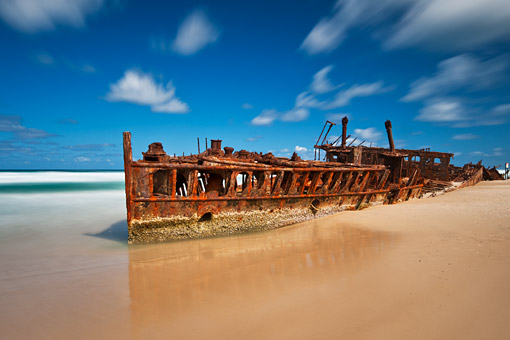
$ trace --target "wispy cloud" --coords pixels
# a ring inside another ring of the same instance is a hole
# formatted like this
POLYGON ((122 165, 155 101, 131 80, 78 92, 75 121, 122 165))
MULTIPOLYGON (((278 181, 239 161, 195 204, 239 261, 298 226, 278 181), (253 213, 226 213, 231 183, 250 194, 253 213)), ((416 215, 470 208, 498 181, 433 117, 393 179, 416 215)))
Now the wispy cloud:
POLYGON ((0 17, 9 25, 18 30, 28 33, 34 33, 40 31, 46 31, 55 29, 57 25, 64 25, 78 27, 84 26, 87 16, 99 10, 104 4, 104 0, 8 0, 0 2, 0 17))
POLYGON ((254 105, 252 105, 249 103, 244 103, 242 106, 243 109, 248 110, 255 108, 252 106, 254 105))
POLYGON ((74 62, 64 57, 56 57, 47 52, 39 52, 35 54, 35 61, 43 65, 52 66, 63 66, 70 70, 75 71, 86 73, 96 73, 96 68, 89 63, 84 63, 74 62))
POLYGON ((246 141, 250 142, 254 142, 264 137, 260 136, 255 136, 253 137, 246 138, 246 141))
POLYGON ((510 104, 503 104, 495 107, 494 108, 492 111, 493 114, 499 116, 510 115, 510 104))
POLYGON ((450 98, 436 98, 427 102, 424 108, 421 109, 419 115, 415 119, 419 121, 432 122, 453 122, 465 120, 469 118, 467 114, 467 110, 462 104, 459 100, 454 99, 450 98))
POLYGON ((178 53, 184 55, 192 55, 209 44, 214 43, 219 37, 219 31, 208 19, 204 11, 200 10, 194 10, 184 21, 179 28, 173 44, 173 49, 178 53))
POLYGON ((326 115, 326 119, 333 122, 337 124, 341 124, 341 122, 342 118, 347 116, 349 119, 350 115, 349 113, 329 113, 327 114, 326 115))
POLYGON ((331 91, 335 89, 336 87, 331 82, 328 78, 328 73, 333 69, 333 65, 330 65, 325 67, 319 71, 313 76, 313 80, 310 86, 310 90, 316 93, 326 93, 331 91))
POLYGON ((503 104, 494 107, 488 110, 483 110, 479 108, 475 108, 465 113, 464 121, 456 122, 453 126, 457 128, 466 128, 478 126, 486 126, 501 125, 507 123, 510 116, 510 104, 503 104), (475 114, 471 113, 472 110, 475 114))
POLYGON ((252 119, 251 122, 252 125, 270 125, 279 117, 279 113, 276 110, 272 109, 267 109, 265 110, 264 110, 257 116, 252 119))
POLYGON ((101 144, 85 144, 71 145, 63 146, 64 149, 66 149, 74 151, 82 151, 80 152, 87 151, 104 151, 105 148, 111 148, 116 146, 115 144, 105 143, 101 144))
POLYGON ((494 148, 490 151, 480 151, 478 150, 470 152, 470 155, 475 156, 492 157, 496 157, 503 156, 504 154, 504 149, 500 147, 495 147, 497 148, 494 148))
POLYGON ((297 107, 286 112, 281 116, 281 120, 287 122, 298 122, 307 119, 310 113, 308 109, 303 107, 297 107))
POLYGON ((81 156, 74 158, 75 162, 79 163, 90 162, 91 160, 90 158, 82 156, 81 156))
POLYGON ((484 89, 492 85, 505 77, 505 72, 509 67, 508 56, 494 58, 484 61, 476 58, 468 54, 462 54, 442 61, 437 65, 437 71, 433 76, 421 78, 411 83, 409 93, 401 99, 404 101, 413 101, 425 99, 437 95, 443 96, 460 89, 475 90, 484 89))
POLYGON ((472 49, 497 41, 507 41, 510 34, 510 2, 503 0, 421 0, 408 2, 409 6, 404 17, 394 29, 394 34, 384 43, 388 48, 415 46, 425 47, 437 50, 456 51, 472 49))
POLYGON ((51 65, 55 63, 55 61, 53 57, 47 53, 43 52, 36 54, 36 60, 40 63, 44 65, 51 65))
POLYGON ((93 66, 89 64, 85 64, 81 67, 81 71, 85 73, 94 73, 96 72, 96 68, 93 66))
POLYGON ((286 122, 297 122, 305 120, 310 116, 310 109, 327 110, 349 105, 352 99, 359 97, 366 97, 391 91, 393 88, 388 86, 384 86, 384 82, 380 81, 364 84, 356 84, 344 90, 340 90, 334 94, 333 90, 342 85, 335 86, 332 82, 327 79, 327 75, 333 66, 327 66, 315 74, 310 86, 310 91, 304 91, 298 94, 295 100, 294 107, 288 111, 280 112, 274 109, 268 110, 264 110, 250 122, 254 125, 270 125, 276 120, 280 120, 286 122), (331 99, 324 98, 325 92, 329 92, 329 96, 334 95, 331 99))
POLYGON ((297 122, 302 121, 308 118, 310 113, 308 109, 304 107, 294 107, 293 109, 283 112, 279 112, 274 109, 267 109, 262 111, 259 115, 252 119, 251 124, 254 125, 270 125, 276 120, 280 120, 286 122, 297 122))
POLYGON ((464 133, 466 134, 457 134, 453 136, 452 137, 453 140, 470 140, 479 138, 479 136, 474 134, 468 133, 464 133))
POLYGON ((358 137, 359 142, 365 141, 370 143, 374 143, 381 139, 382 133, 375 128, 371 127, 364 129, 354 129, 354 136, 358 137))
POLYGON ((386 48, 416 47, 450 51, 463 51, 500 41, 507 41, 510 34, 510 3, 505 0, 452 0, 448 1, 440 0, 382 0, 378 1, 364 0, 338 0, 329 14, 321 19, 313 28, 305 38, 300 48, 310 54, 328 53, 337 48, 347 37, 349 33, 358 29, 372 30, 374 37, 382 40, 386 48))
POLYGON ((348 105, 353 98, 370 96, 390 91, 393 88, 389 87, 385 87, 383 81, 379 81, 373 83, 352 85, 350 88, 338 92, 333 100, 325 105, 325 109, 332 109, 348 105))
POLYGON ((21 139, 33 139, 46 138, 56 136, 55 134, 51 134, 43 130, 34 128, 30 128, 26 127, 21 124, 21 117, 19 116, 0 115, 0 132, 11 132, 17 137, 21 139))
POLYGON ((331 14, 323 18, 317 23, 304 40, 300 48, 311 54, 327 53, 332 51, 338 47, 346 38, 349 31, 358 27, 372 26, 381 22, 388 16, 406 6, 408 1, 402 0, 382 0, 378 1, 364 0, 338 0, 334 6, 331 14))
POLYGON ((175 96, 175 88, 170 81, 166 86, 155 82, 152 75, 133 70, 127 70, 122 78, 115 83, 110 85, 110 91, 105 98, 110 101, 121 101, 150 106, 153 112, 172 113, 186 113, 190 111, 188 105, 175 96))

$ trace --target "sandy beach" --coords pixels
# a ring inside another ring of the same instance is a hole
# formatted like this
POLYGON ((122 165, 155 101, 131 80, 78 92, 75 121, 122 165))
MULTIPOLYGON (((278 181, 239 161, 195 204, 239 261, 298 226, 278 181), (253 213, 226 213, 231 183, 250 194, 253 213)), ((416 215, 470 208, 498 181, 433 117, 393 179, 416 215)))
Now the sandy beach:
MULTIPOLYGON (((138 339, 509 339, 510 333, 510 181, 486 182, 440 196, 339 214, 322 219, 265 232, 220 238, 127 247, 123 191, 112 191, 106 196, 96 193, 78 194, 58 199, 58 210, 49 203, 40 210, 39 221, 35 219, 15 228, 13 215, 3 222, 0 237, 0 339, 130 338, 138 339)), ((28 207, 39 203, 12 200, 12 210, 22 202, 28 207)))

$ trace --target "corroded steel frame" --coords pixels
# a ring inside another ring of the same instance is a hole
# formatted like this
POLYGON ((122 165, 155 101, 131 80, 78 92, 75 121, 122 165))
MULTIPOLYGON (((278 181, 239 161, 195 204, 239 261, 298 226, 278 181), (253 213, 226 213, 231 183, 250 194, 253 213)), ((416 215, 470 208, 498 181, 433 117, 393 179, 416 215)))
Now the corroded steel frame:
MULTIPOLYGON (((131 136, 129 132, 124 132, 125 179, 126 183, 126 202, 130 242, 136 242, 140 232, 144 232, 149 228, 158 229, 167 220, 179 219, 180 229, 187 219, 195 223, 209 217, 225 214, 238 214, 241 221, 244 213, 259 212, 266 215, 279 214, 283 211, 299 210, 308 219, 325 210, 335 212, 341 209, 358 209, 371 204, 392 203, 420 196, 423 185, 418 169, 408 182, 392 183, 390 179, 390 170, 382 165, 352 166, 326 162, 278 160, 278 164, 287 164, 287 166, 257 163, 251 160, 222 157, 218 150, 211 152, 211 148, 198 158, 182 157, 169 157, 162 154, 162 145, 151 145, 157 154, 148 152, 144 154, 144 160, 132 161, 131 136)), ((283 222, 276 221, 274 226, 289 224, 288 219, 283 222)))

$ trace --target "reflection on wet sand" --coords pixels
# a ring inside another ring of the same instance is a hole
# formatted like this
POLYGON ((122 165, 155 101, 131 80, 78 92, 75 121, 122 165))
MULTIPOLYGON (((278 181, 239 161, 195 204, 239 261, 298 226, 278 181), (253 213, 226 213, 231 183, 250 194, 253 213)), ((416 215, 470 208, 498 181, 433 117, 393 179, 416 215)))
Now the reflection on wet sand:
POLYGON ((195 329, 195 336, 206 334, 224 323, 227 328, 233 314, 238 318, 250 318, 250 301, 263 302, 307 286, 318 285, 333 278, 339 278, 352 271, 362 270, 368 262, 379 257, 384 249, 395 240, 395 235, 339 225, 332 217, 321 220, 272 231, 225 238, 131 247, 129 253, 129 278, 132 325, 135 336, 151 336, 164 337, 169 332, 194 337, 188 330, 195 329), (209 320, 215 320, 214 325, 208 325, 209 320))

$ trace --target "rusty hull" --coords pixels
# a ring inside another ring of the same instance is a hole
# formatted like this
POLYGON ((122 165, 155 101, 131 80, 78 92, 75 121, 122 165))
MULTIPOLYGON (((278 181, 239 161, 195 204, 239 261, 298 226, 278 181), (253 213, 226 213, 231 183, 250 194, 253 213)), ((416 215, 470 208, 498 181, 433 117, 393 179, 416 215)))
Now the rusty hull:
POLYGON ((275 157, 271 154, 252 153, 245 150, 235 151, 230 147, 221 148, 221 140, 211 140, 211 147, 198 155, 186 156, 168 156, 159 142, 151 144, 141 160, 132 161, 131 133, 124 132, 124 152, 129 243, 161 242, 179 239, 208 237, 250 231, 271 229, 335 213, 347 209, 358 209, 374 204, 393 203, 422 195, 423 182, 419 169, 415 169, 409 177, 396 181, 390 177, 391 171, 385 164, 357 165, 315 161, 303 161, 295 154, 289 159, 275 157))

